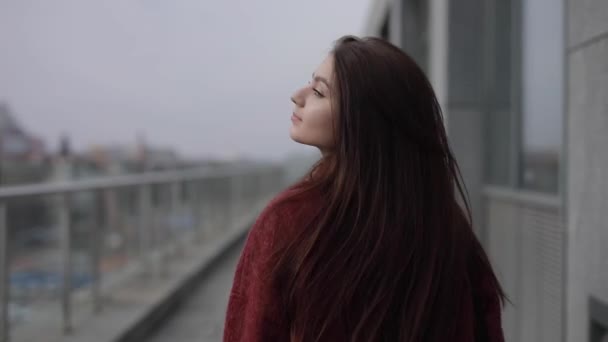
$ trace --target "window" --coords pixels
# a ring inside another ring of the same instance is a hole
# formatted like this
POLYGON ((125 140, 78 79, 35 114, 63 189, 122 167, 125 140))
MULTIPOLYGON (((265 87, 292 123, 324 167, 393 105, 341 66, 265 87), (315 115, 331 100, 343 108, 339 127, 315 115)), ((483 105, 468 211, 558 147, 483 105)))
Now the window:
POLYGON ((509 185, 515 183, 514 176, 516 169, 517 131, 519 107, 519 80, 517 76, 521 47, 517 30, 516 1, 487 1, 485 11, 484 60, 483 95, 486 102, 483 138, 487 145, 484 151, 485 155, 485 174, 486 182, 495 185, 509 185))
POLYGON ((428 73, 428 38, 429 33, 428 28, 428 22, 429 14, 428 1, 422 0, 403 0, 402 9, 402 43, 403 48, 416 62, 424 71, 428 73))
POLYGON ((562 144, 563 98, 563 67, 564 63, 563 10, 561 2, 552 0, 529 0, 523 2, 522 69, 522 130, 520 183, 523 188, 532 190, 555 193, 558 191, 560 154, 562 144))
POLYGON ((562 145, 564 40, 563 33, 563 8, 552 0, 492 0, 486 2, 484 50, 484 98, 485 102, 484 139, 485 179, 488 184, 521 188, 532 191, 555 193, 559 192, 560 158, 562 145))

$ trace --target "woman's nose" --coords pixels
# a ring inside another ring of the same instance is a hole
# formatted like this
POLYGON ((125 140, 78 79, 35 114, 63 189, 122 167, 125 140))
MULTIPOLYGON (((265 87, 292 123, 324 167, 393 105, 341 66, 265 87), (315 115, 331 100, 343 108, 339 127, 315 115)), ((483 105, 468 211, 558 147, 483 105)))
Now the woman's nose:
POLYGON ((301 92, 302 94, 302 89, 298 89, 291 97, 291 101, 297 106, 301 107, 304 105, 304 101, 301 92))

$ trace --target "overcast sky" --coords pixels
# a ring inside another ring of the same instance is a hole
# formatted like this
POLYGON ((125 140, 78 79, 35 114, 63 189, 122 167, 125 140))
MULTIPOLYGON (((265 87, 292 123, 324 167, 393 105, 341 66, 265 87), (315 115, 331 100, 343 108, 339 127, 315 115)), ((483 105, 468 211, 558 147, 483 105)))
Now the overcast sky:
POLYGON ((329 50, 333 41, 344 34, 361 34, 370 0, 290 0, 227 1, 193 0, 3 0, 0 4, 0 101, 7 102, 18 119, 27 130, 42 137, 52 149, 56 149, 58 137, 64 132, 69 135, 75 148, 82 149, 92 144, 120 143, 133 144, 139 132, 152 144, 172 146, 187 156, 227 156, 242 155, 267 158, 280 158, 291 152, 304 152, 309 149, 292 142, 288 135, 292 105, 288 99, 294 90, 309 80, 311 73, 329 50))

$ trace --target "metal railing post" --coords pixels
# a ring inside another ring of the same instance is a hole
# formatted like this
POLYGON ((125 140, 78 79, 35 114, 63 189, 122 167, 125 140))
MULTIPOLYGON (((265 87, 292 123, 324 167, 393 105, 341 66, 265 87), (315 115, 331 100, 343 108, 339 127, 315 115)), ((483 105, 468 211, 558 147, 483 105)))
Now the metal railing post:
POLYGON ((156 261, 155 270, 155 275, 159 277, 165 277, 168 273, 168 267, 164 250, 163 250, 165 241, 167 237, 166 228, 163 223, 166 222, 167 213, 166 212, 165 196, 163 194, 163 187, 157 185, 151 188, 155 198, 151 207, 151 217, 152 223, 150 223, 150 235, 154 237, 153 245, 154 255, 154 260, 156 261))
POLYGON ((181 244, 181 236, 179 236, 179 229, 181 209, 182 191, 181 183, 176 182, 171 184, 170 207, 171 217, 173 218, 173 222, 176 226, 171 227, 170 234, 171 244, 174 252, 174 256, 184 256, 184 252, 183 248, 181 244))
POLYGON ((171 203, 172 199, 171 200, 172 194, 171 185, 169 185, 169 190, 168 197, 163 186, 159 191, 159 197, 160 195, 159 204, 157 210, 159 214, 157 217, 157 223, 158 221, 157 230, 159 239, 163 241, 162 247, 160 247, 159 264, 159 277, 167 277, 169 273, 169 265, 171 250, 171 238, 169 228, 170 221, 172 213, 171 203))
POLYGON ((167 238, 166 228, 164 225, 167 216, 166 211, 166 197, 163 192, 164 188, 161 186, 157 185, 153 188, 155 195, 155 200, 152 209, 151 217, 153 218, 153 223, 151 226, 154 233, 154 241, 155 259, 156 263, 155 268, 155 275, 158 277, 165 277, 168 273, 168 269, 164 244, 167 238))
POLYGON ((9 238, 8 229, 6 222, 6 206, 5 202, 0 202, 0 307, 0 342, 9 342, 10 338, 10 325, 8 308, 10 300, 9 287, 10 289, 9 275, 10 271, 9 266, 8 239, 9 238))
POLYGON ((194 226, 195 242, 199 243, 203 241, 203 236, 204 232, 203 225, 203 208, 202 201, 203 197, 201 191, 202 185, 200 181, 193 181, 191 187, 191 191, 190 193, 192 197, 191 199, 190 208, 194 222, 193 221, 194 226))
POLYGON ((208 180, 205 182, 201 181, 201 185, 199 189, 199 193, 200 201, 199 209, 201 214, 201 235, 203 239, 207 238, 209 235, 209 229, 212 223, 211 219, 211 215, 212 209, 211 204, 209 200, 209 196, 211 187, 208 180))
MULTIPOLYGON (((101 223, 101 217, 97 216, 96 224, 92 227, 93 230, 91 236, 91 255, 92 277, 92 288, 93 310, 95 314, 101 312, 101 271, 100 267, 103 244, 104 239, 102 230, 104 226, 101 223)), ((106 189, 96 192, 96 199, 98 199, 103 207, 105 225, 106 229, 113 224, 113 217, 110 206, 111 204, 112 189, 106 189)))
POLYGON ((146 276, 150 274, 150 263, 149 248, 150 241, 149 232, 150 198, 150 184, 143 184, 139 186, 138 193, 138 223, 137 227, 138 231, 137 237, 138 239, 139 257, 143 267, 143 272, 146 276))
POLYGON ((62 272, 63 276, 61 291, 61 302, 62 312, 63 332, 68 335, 72 330, 72 310, 71 303, 72 281, 72 245, 70 211, 69 201, 71 197, 66 193, 62 193, 58 195, 57 203, 58 215, 58 222, 61 235, 62 272))
POLYGON ((223 212, 222 214, 220 205, 221 197, 221 178, 215 178, 210 181, 207 193, 207 202, 208 206, 207 211, 207 227, 206 231, 208 236, 213 235, 217 229, 221 227, 221 221, 223 217, 223 212))

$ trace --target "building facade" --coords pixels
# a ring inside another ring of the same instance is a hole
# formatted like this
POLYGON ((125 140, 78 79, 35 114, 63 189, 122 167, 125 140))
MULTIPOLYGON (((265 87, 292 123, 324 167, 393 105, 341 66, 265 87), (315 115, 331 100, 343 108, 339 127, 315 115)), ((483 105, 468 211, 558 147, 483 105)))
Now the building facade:
POLYGON ((507 306, 502 320, 507 341, 541 341, 608 342, 608 219, 603 217, 608 210, 608 0, 376 0, 371 7, 364 34, 384 37, 401 47, 420 64, 433 84, 445 114, 449 136, 464 176, 474 213, 474 227, 485 246, 512 304, 507 306))
POLYGON ((45 149, 44 142, 39 138, 27 132, 19 123, 12 112, 8 104, 0 101, 0 158, 6 161, 13 162, 39 162, 48 156, 45 149))

